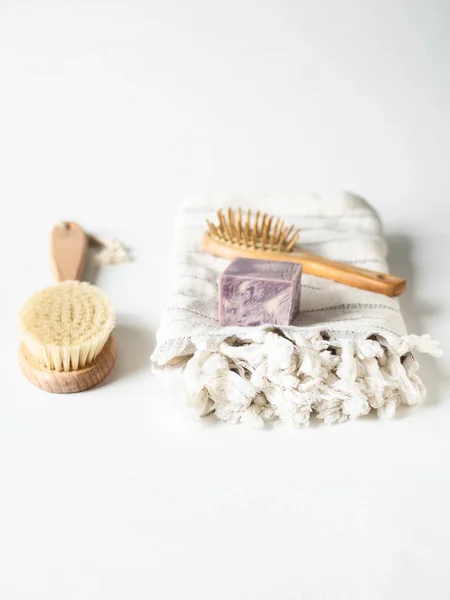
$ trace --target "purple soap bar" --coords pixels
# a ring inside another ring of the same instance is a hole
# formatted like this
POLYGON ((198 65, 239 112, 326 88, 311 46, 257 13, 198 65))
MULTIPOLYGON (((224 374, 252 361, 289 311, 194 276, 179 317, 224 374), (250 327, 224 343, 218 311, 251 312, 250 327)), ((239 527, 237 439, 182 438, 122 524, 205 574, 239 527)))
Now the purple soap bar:
POLYGON ((255 259, 237 258, 225 269, 220 278, 219 321, 222 326, 256 326, 264 324, 270 324, 284 326, 291 324, 299 309, 302 265, 283 261, 271 261, 255 259))

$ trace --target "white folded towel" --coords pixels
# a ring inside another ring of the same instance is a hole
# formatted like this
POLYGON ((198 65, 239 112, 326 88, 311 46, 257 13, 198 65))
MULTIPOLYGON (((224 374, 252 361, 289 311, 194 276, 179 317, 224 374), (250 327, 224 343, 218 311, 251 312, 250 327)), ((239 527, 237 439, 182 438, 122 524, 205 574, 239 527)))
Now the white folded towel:
POLYGON ((307 250, 335 260, 387 273, 386 247, 379 218, 367 202, 351 193, 290 199, 274 197, 191 200, 182 203, 176 222, 174 241, 175 269, 173 284, 157 335, 157 346, 151 358, 153 369, 167 376, 167 381, 181 401, 199 417, 214 413, 218 419, 232 423, 245 422, 261 426, 267 421, 279 421, 296 425, 308 425, 312 414, 327 423, 341 422, 367 414, 373 408, 383 418, 393 417, 399 403, 418 404, 425 396, 425 389, 417 374, 418 365, 412 350, 441 355, 437 345, 427 336, 407 335, 397 299, 358 289, 306 274, 302 276, 301 310, 294 325, 286 327, 220 327, 218 320, 218 285, 220 274, 229 262, 202 252, 201 243, 207 217, 214 222, 216 209, 223 207, 260 209, 280 217, 301 229, 300 244, 307 250))

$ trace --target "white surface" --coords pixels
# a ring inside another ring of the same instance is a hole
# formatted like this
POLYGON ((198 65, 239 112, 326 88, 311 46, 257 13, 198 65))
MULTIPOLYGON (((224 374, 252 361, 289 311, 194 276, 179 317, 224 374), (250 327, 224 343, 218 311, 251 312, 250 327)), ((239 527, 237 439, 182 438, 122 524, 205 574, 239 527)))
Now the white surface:
POLYGON ((364 195, 379 208, 388 226, 392 269, 410 280, 402 305, 411 332, 430 332, 450 351, 448 206, 450 134, 449 8, 446 2, 401 1, 183 2, 72 3, 55 1, 0 3, 0 198, 2 233, 0 237, 1 306, 0 481, 0 596, 2 600, 233 598, 334 599, 448 598, 450 421, 448 358, 437 363, 423 358, 422 374, 432 392, 428 404, 388 424, 368 419, 332 428, 316 427, 300 431, 251 431, 207 423, 184 423, 171 409, 147 365, 169 275, 163 249, 170 232, 176 204, 183 195, 232 190, 273 192, 346 187, 364 195), (50 227, 59 218, 74 218, 96 233, 117 235, 133 246, 136 262, 100 272, 97 281, 117 307, 120 359, 110 383, 80 396, 63 397, 41 394, 22 379, 16 364, 17 336, 15 314, 29 293, 50 282, 46 242, 50 227))

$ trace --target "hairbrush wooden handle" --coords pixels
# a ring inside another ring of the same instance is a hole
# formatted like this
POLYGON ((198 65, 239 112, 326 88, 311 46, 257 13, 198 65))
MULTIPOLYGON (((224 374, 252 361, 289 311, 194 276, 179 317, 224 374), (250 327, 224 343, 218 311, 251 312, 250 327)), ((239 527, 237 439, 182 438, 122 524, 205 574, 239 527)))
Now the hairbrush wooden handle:
POLYGON ((325 278, 354 287, 391 296, 398 296, 404 292, 406 285, 406 281, 399 277, 392 275, 358 267, 334 261, 312 254, 300 252, 295 252, 290 254, 284 252, 284 260, 289 260, 301 263, 303 266, 303 272, 325 278))
POLYGON ((82 228, 77 223, 71 222, 67 222, 56 226, 53 230, 51 236, 51 259, 54 276, 57 282, 69 280, 81 280, 85 264, 88 245, 88 239, 82 228))
POLYGON ((303 251, 283 252, 269 251, 236 244, 227 244, 214 239, 207 232, 202 240, 204 249, 214 255, 230 260, 239 257, 300 263, 303 265, 303 272, 309 274, 329 279, 358 288, 383 294, 389 296, 399 296, 405 289, 406 281, 399 277, 330 260, 320 256, 303 251))

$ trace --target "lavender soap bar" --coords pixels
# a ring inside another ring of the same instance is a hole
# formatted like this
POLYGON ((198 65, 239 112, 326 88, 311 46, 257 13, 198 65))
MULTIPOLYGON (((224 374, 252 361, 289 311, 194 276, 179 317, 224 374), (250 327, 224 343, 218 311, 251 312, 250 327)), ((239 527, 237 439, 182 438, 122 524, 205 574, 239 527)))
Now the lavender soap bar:
POLYGON ((284 326, 291 324, 299 309, 302 265, 283 261, 271 261, 255 259, 238 258, 233 260, 222 274, 220 280, 219 315, 220 326, 256 326, 264 324, 270 324, 284 326))

